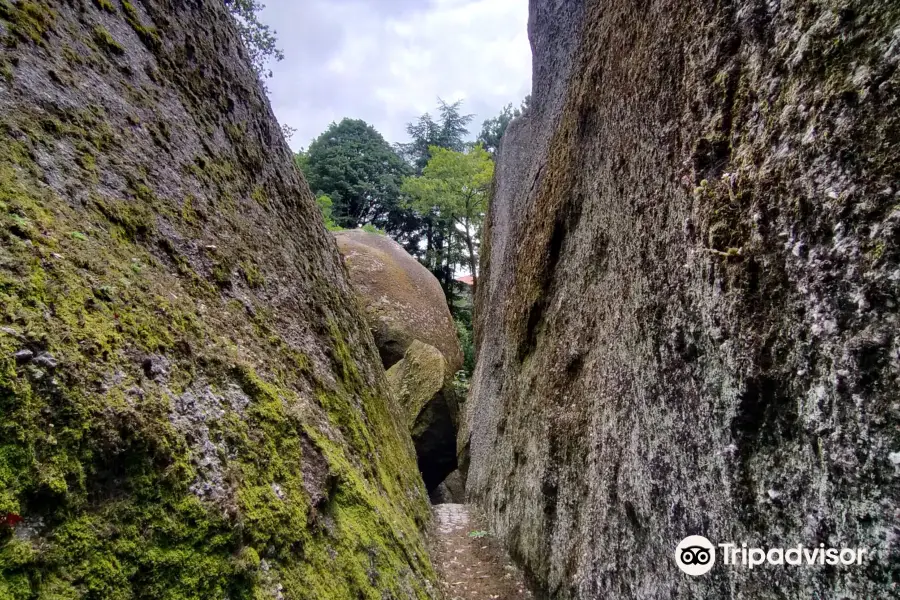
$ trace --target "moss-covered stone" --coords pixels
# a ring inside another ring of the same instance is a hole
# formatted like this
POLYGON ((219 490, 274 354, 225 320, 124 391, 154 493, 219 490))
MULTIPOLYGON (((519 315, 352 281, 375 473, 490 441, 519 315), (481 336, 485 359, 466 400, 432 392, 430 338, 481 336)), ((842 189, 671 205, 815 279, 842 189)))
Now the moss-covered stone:
POLYGON ((54 29, 57 13, 42 3, 38 3, 21 0, 13 2, 9 0, 0 0, 0 18, 8 23, 10 36, 7 41, 8 45, 15 46, 18 41, 28 41, 41 46, 45 44, 45 39, 49 32, 54 29))
POLYGON ((397 395, 401 405, 405 409, 409 426, 412 427, 425 405, 439 393, 448 379, 448 371, 446 361, 436 348, 415 340, 410 346, 403 358, 386 372, 388 380, 397 395))
POLYGON ((222 50, 238 56, 241 45, 221 3, 189 8, 162 0, 129 4, 112 11, 103 3, 0 4, 0 18, 20 43, 7 51, 13 79, 18 63, 66 65, 70 76, 102 78, 106 86, 53 87, 52 95, 33 77, 0 89, 0 415, 0 514, 21 515, 22 523, 0 527, 0 598, 172 598, 425 598, 431 596, 431 568, 419 534, 430 513, 403 417, 388 391, 375 349, 308 189, 299 177, 248 64, 217 60, 222 50), (246 123, 242 147, 224 141, 229 118, 220 108, 235 84, 244 91, 231 101, 246 123), (81 60, 102 29, 116 33, 107 55, 81 60), (188 43, 210 77, 189 70, 180 59, 188 43), (141 61, 149 66, 125 72, 103 66, 110 60, 141 61), (165 142, 165 151, 148 152, 155 138, 165 142))
POLYGON ((416 340, 408 348, 403 358, 388 370, 387 378, 401 406, 406 412, 407 423, 415 445, 419 468, 428 490, 433 490, 452 472, 457 468, 456 442, 459 413, 457 393, 452 383, 454 373, 450 371, 446 360, 438 349, 416 340))
POLYGON ((453 371, 462 367, 463 358, 455 327, 443 292, 436 278, 396 242, 385 236, 361 230, 346 230, 333 233, 361 302, 365 309, 385 368, 389 368, 402 358, 415 339, 439 349, 453 371))

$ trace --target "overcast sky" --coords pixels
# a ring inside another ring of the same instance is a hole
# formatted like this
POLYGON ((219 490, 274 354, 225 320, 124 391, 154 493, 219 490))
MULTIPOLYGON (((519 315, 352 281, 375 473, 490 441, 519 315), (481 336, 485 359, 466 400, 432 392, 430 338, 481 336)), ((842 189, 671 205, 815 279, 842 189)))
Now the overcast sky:
POLYGON ((425 112, 434 112, 438 96, 449 102, 464 99, 464 112, 477 114, 470 128, 477 135, 483 120, 495 116, 506 103, 518 104, 531 90, 531 54, 527 34, 528 0, 264 0, 266 7, 260 18, 275 29, 286 59, 271 66, 275 77, 267 81, 274 110, 280 122, 298 130, 289 144, 296 150, 306 146, 332 122, 346 117, 363 119, 374 126, 390 142, 408 141, 404 125, 425 112))

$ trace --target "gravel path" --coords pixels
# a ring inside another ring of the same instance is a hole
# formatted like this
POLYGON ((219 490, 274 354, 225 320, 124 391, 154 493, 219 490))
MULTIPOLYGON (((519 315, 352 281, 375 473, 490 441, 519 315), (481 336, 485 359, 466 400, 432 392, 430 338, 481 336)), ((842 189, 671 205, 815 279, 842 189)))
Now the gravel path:
POLYGON ((508 600, 529 599, 533 597, 527 589, 520 573, 511 563, 499 544, 484 532, 474 509, 467 505, 457 504, 434 505, 435 527, 432 537, 432 556, 447 600, 508 600))

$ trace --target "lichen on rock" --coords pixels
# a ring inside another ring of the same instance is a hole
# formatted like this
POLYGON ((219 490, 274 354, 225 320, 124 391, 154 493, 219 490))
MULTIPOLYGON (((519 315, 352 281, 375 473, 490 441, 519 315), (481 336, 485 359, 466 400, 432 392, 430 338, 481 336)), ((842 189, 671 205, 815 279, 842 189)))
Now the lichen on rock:
POLYGON ((534 89, 530 112, 512 123, 504 136, 482 250, 482 271, 476 301, 477 364, 460 445, 469 452, 467 490, 532 579, 554 598, 885 597, 896 595, 898 544, 895 525, 900 479, 891 458, 900 446, 898 330, 900 131, 900 11, 896 2, 657 2, 531 1, 530 34, 534 51, 534 89), (719 568, 706 577, 684 577, 671 558, 674 547, 689 534, 765 547, 797 545, 868 548, 870 559, 860 568, 719 568))
POLYGON ((22 516, 15 528, 0 527, 0 598, 384 598, 431 598, 433 573, 419 531, 430 515, 404 419, 387 386, 374 344, 311 194, 295 167, 224 5, 211 0, 188 4, 168 1, 0 1, 0 285, 0 513, 22 516))

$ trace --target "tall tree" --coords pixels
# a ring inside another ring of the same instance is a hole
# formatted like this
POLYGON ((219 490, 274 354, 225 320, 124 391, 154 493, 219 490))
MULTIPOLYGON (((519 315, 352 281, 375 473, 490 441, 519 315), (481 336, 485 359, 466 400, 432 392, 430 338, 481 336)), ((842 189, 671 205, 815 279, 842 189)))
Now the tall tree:
MULTIPOLYGON (((467 145, 466 138, 469 134, 468 126, 474 116, 470 114, 462 114, 462 100, 450 104, 439 98, 437 121, 428 113, 421 116, 418 120, 407 125, 407 131, 411 139, 409 143, 397 145, 398 151, 414 169, 417 175, 421 175, 432 156, 432 148, 442 148, 455 151, 463 151, 467 145)), ((449 301, 453 296, 452 223, 432 211, 420 212, 425 243, 423 262, 436 277, 441 284, 449 301)))
POLYGON ((493 163, 487 151, 479 144, 464 153, 437 147, 430 148, 432 156, 421 176, 405 178, 402 189, 412 200, 411 204, 418 212, 435 214, 451 224, 449 247, 455 239, 463 243, 465 258, 473 277, 473 288, 477 286, 478 242, 486 208, 490 184, 493 176, 493 163))
POLYGON ((430 148, 435 147, 444 148, 456 151, 462 151, 466 146, 465 138, 469 135, 468 125, 475 116, 471 114, 461 114, 462 100, 449 104, 439 98, 438 113, 438 121, 435 121, 429 113, 425 113, 415 122, 407 124, 407 132, 411 138, 411 142, 397 145, 400 153, 416 170, 420 175, 431 157, 430 148))
POLYGON ((404 176, 411 174, 412 170, 372 126, 361 120, 344 119, 339 123, 332 123, 325 132, 312 142, 307 152, 299 154, 296 159, 316 196, 327 195, 332 201, 331 214, 335 225, 346 228, 355 228, 369 224, 383 230, 402 243, 413 246, 418 244, 417 230, 420 226, 411 211, 400 203, 400 188, 404 176))

